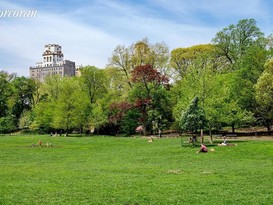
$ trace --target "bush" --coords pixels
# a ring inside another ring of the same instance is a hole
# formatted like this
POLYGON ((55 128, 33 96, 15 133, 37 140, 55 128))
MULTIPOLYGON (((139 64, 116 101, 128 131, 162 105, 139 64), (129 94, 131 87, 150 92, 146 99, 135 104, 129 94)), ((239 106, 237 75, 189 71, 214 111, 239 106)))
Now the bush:
POLYGON ((10 116, 2 117, 0 119, 0 133, 7 133, 17 130, 16 121, 15 117, 11 115, 10 116))

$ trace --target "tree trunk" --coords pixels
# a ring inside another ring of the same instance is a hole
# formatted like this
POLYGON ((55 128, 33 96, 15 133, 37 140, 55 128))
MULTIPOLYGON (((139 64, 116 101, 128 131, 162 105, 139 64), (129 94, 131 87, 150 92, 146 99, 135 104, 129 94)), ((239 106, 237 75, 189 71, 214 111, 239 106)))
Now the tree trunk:
POLYGON ((143 135, 146 136, 146 127, 147 126, 143 125, 143 135))
POLYGON ((211 126, 210 124, 209 129, 210 141, 211 145, 213 142, 212 135, 212 131, 211 126))
POLYGON ((232 133, 235 133, 235 126, 236 125, 232 124, 232 133))
POLYGON ((266 126, 268 134, 270 134, 271 128, 271 120, 267 120, 269 119, 265 120, 265 124, 264 125, 266 126))
POLYGON ((271 127, 269 123, 268 122, 267 129, 268 133, 270 133, 271 127))
POLYGON ((203 129, 201 129, 201 133, 200 134, 201 138, 201 142, 204 143, 204 140, 203 129))

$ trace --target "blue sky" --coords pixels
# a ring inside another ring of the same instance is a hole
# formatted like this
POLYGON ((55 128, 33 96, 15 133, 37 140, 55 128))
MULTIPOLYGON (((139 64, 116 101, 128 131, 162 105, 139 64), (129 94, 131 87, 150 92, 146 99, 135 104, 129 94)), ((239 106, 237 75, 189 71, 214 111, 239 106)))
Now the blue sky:
POLYGON ((170 50, 180 47, 186 47, 198 44, 209 43, 216 33, 231 24, 235 24, 240 20, 246 18, 253 18, 257 21, 257 25, 266 36, 273 33, 273 2, 269 0, 159 0, 84 0, 80 1, 64 0, 49 0, 45 1, 33 0, 10 1, 6 0, 0 0, 0 12, 6 10, 37 10, 37 16, 33 18, 0 17, 0 70, 5 70, 9 72, 15 72, 19 75, 28 76, 29 66, 34 66, 36 62, 40 62, 42 58, 42 54, 45 44, 55 43, 62 46, 65 59, 75 61, 77 65, 94 65, 102 68, 108 63, 108 59, 117 45, 124 45, 128 46, 137 41, 147 37, 151 43, 160 42, 164 42, 169 46, 170 50))

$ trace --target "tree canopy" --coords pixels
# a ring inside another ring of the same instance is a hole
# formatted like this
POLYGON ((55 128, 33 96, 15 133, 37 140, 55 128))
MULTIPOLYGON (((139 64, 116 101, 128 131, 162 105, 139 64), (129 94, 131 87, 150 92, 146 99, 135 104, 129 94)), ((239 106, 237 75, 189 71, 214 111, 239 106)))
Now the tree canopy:
POLYGON ((253 19, 242 19, 235 24, 231 24, 216 33, 211 43, 174 48, 171 52, 167 44, 163 42, 150 43, 147 37, 130 45, 117 45, 109 59, 109 64, 104 68, 98 68, 94 66, 86 66, 80 69, 80 76, 71 78, 67 77, 62 78, 57 75, 47 76, 44 82, 38 82, 32 79, 18 76, 12 73, 0 72, 0 133, 12 132, 19 129, 45 133, 55 132, 68 134, 72 132, 87 133, 95 132, 101 134, 122 134, 129 135, 134 134, 136 127, 143 126, 143 135, 155 134, 164 129, 191 132, 195 132, 201 128, 210 133, 218 131, 227 126, 231 127, 233 132, 238 128, 244 126, 256 126, 265 125, 270 132, 273 119, 272 97, 273 91, 272 35, 266 38, 253 19))

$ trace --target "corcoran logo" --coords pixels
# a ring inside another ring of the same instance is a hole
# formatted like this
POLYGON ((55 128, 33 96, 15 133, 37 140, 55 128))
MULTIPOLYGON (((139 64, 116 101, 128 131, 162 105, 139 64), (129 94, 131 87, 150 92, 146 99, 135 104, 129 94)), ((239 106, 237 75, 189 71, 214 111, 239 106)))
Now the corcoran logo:
POLYGON ((33 18, 37 16, 38 11, 36 10, 0 10, 0 18, 33 18))

